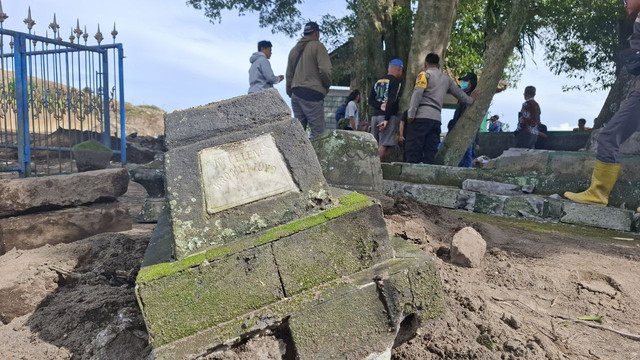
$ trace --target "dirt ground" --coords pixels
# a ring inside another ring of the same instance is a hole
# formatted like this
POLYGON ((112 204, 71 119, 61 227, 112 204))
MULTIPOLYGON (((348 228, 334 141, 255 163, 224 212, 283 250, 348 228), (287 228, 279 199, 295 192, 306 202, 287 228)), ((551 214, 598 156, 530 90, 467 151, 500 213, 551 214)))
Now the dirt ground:
MULTIPOLYGON (((466 214, 399 200, 386 216, 389 230, 413 243, 434 256, 439 265, 448 308, 446 316, 421 327, 416 337, 393 350, 394 359, 640 359, 640 342, 614 332, 640 334, 640 237, 624 234, 630 241, 611 239, 621 234, 564 226, 534 226, 530 223, 466 214), (488 250, 481 267, 472 269, 455 266, 448 262, 448 247, 453 233, 465 226, 472 226, 486 238, 488 250), (601 315, 603 322, 577 322, 577 316, 601 315)), ((145 328, 134 294, 134 280, 153 227, 149 225, 139 225, 129 232, 103 234, 70 244, 63 244, 26 251, 12 250, 0 257, 0 342, 0 359, 148 359, 150 351, 145 328)), ((208 355, 206 360, 280 359, 285 345, 273 335, 255 339, 234 348, 208 355)), ((122 201, 132 206, 133 215, 145 194, 135 184, 122 201)))

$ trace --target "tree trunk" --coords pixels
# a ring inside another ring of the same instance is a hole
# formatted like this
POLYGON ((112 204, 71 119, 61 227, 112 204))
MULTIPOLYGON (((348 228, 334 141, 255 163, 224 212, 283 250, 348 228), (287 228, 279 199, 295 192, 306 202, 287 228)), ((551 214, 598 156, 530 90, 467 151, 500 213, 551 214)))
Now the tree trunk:
POLYGON ((532 14, 530 0, 512 0, 509 15, 505 20, 506 24, 503 31, 499 33, 488 34, 486 40, 486 49, 484 55, 484 67, 477 86, 478 96, 473 105, 469 107, 458 121, 454 129, 448 134, 447 138, 435 159, 436 164, 457 166, 461 160, 476 134, 489 107, 505 68, 522 32, 523 26, 532 14))
POLYGON ((359 106, 360 118, 364 120, 370 118, 370 108, 367 103, 369 91, 377 77, 386 70, 385 53, 383 47, 384 38, 391 26, 391 13, 393 5, 393 0, 358 0, 356 11, 357 26, 354 38, 354 71, 352 76, 351 89, 359 89, 363 100, 359 106))
POLYGON ((419 72, 423 70, 424 64, 424 60, 427 54, 432 52, 440 55, 443 61, 449 43, 451 30, 456 14, 458 0, 418 0, 418 7, 414 23, 412 40, 406 67, 405 85, 403 87, 400 105, 401 110, 408 108, 413 88, 413 82, 419 72))
MULTIPOLYGON (((616 113, 619 108, 621 102, 626 98, 632 77, 624 68, 619 59, 616 59, 616 79, 610 90, 603 106, 598 116, 594 121, 594 128, 600 128, 616 113)), ((619 22, 618 31, 618 52, 629 47, 628 37, 633 33, 633 25, 635 20, 635 16, 627 16, 619 22)))

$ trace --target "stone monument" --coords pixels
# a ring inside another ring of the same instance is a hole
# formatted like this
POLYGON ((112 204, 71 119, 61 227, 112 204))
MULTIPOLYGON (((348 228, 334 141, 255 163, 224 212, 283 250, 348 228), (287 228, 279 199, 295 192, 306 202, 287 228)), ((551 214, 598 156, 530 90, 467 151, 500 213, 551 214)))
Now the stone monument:
POLYGON ((275 89, 168 114, 165 119, 167 151, 165 158, 166 195, 169 208, 159 220, 137 279, 136 291, 156 357, 160 359, 180 359, 202 355, 222 344, 236 341, 266 329, 285 328, 290 331, 299 359, 339 358, 388 354, 403 319, 412 314, 428 319, 442 314, 444 307, 436 267, 426 255, 404 250, 394 250, 385 225, 380 204, 367 196, 328 187, 308 137, 275 89), (361 342, 345 341, 343 335, 356 336, 361 342))

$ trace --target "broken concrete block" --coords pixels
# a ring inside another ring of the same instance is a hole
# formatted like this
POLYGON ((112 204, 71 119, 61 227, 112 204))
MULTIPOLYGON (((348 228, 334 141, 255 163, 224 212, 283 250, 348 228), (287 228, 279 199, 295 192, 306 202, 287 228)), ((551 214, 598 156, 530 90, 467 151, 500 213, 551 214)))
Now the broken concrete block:
POLYGON ((466 206, 471 199, 475 199, 475 194, 471 192, 452 187, 435 185, 405 183, 407 182, 390 181, 384 180, 385 193, 390 196, 404 197, 412 199, 416 201, 442 207, 454 209, 466 206), (463 203, 458 203, 459 196, 463 196, 463 203))
POLYGON ((312 140, 312 144, 316 153, 325 178, 330 185, 354 191, 366 191, 382 193, 383 189, 383 182, 382 171, 378 154, 378 146, 374 137, 369 133, 357 131, 331 130, 312 140))
POLYGON ((38 213, 0 219, 0 243, 6 252, 11 249, 33 249, 48 244, 68 243, 83 239, 96 234, 107 232, 114 232, 130 230, 133 225, 127 208, 116 202, 111 202, 38 213))
POLYGON ((128 189, 129 176, 125 169, 108 169, 74 174, 20 179, 4 180, 0 183, 0 217, 14 216, 22 213, 46 210, 93 203, 98 200, 114 199, 124 194, 128 189))
POLYGON ((640 212, 633 215, 633 223, 632 230, 640 233, 640 212))
POLYGON ((566 201, 563 206, 563 215, 560 219, 561 222, 573 224, 597 227, 622 231, 630 231, 632 226, 633 212, 626 210, 610 207, 606 207, 591 205, 580 204, 566 201))
POLYGON ((354 277, 352 286, 342 291, 328 301, 313 306, 292 316, 289 322, 292 338, 300 359, 390 359, 391 351, 401 322, 409 315, 415 314, 419 323, 442 316, 445 310, 441 288, 433 261, 405 261, 392 260, 373 269, 378 276, 366 278, 364 273, 354 277))
POLYGON ((478 232, 471 227, 465 227, 456 233, 453 238, 451 244, 450 261, 454 264, 466 267, 479 267, 486 251, 486 242, 478 232))
POLYGON ((165 196, 164 169, 164 164, 162 160, 154 160, 142 166, 137 166, 129 171, 131 176, 131 180, 135 181, 145 187, 147 193, 150 197, 159 198, 165 196))
POLYGON ((146 197, 145 201, 141 210, 136 219, 138 223, 157 223, 160 215, 166 206, 166 202, 165 198, 160 198, 146 197))
POLYGON ((465 179, 462 185, 462 189, 465 190, 484 193, 486 194, 505 195, 522 195, 522 187, 518 185, 503 183, 492 181, 487 181, 472 179, 465 179))
POLYGON ((477 193, 476 198, 474 209, 473 211, 478 213, 489 214, 501 215, 503 214, 505 202, 508 197, 503 195, 495 195, 491 194, 477 193))
POLYGON ((381 206, 377 205, 372 205, 363 209, 346 214, 339 218, 282 239, 273 243, 273 252, 286 294, 290 296, 339 277, 357 272, 392 257, 392 253, 385 224, 383 219, 381 206))
POLYGON ((548 217, 549 209, 548 201, 543 197, 532 195, 524 195, 520 196, 511 196, 506 199, 504 205, 503 214, 509 216, 522 216, 521 212, 524 212, 530 215, 544 218, 548 217))

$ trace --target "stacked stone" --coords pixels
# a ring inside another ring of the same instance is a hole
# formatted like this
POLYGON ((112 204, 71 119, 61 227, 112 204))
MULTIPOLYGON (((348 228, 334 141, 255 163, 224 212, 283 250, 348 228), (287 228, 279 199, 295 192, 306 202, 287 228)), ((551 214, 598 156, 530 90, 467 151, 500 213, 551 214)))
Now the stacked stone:
POLYGON ((530 220, 560 222, 577 225, 624 231, 640 231, 634 223, 634 212, 618 208, 579 204, 564 200, 557 196, 550 197, 530 194, 534 188, 530 185, 521 186, 510 184, 468 179, 463 182, 462 189, 452 186, 424 184, 419 184, 397 181, 385 180, 385 192, 390 196, 407 198, 420 202, 452 209, 462 209, 484 214, 524 218, 530 220))
POLYGON ((364 195, 328 187, 308 137, 276 90, 269 90, 167 115, 165 121, 167 151, 164 162, 168 209, 159 220, 138 275, 136 290, 157 360, 195 358, 218 346, 273 328, 288 327, 299 359, 352 358, 388 358, 401 322, 409 314, 428 321, 444 313, 443 297, 434 260, 411 248, 396 252, 387 232, 380 203, 364 195))
POLYGON ((110 169, 73 174, 21 179, 7 180, 0 183, 0 254, 13 249, 33 249, 47 244, 70 243, 99 233, 123 231, 131 229, 131 220, 128 213, 128 209, 120 204, 116 199, 127 191, 129 177, 126 169, 110 169))

